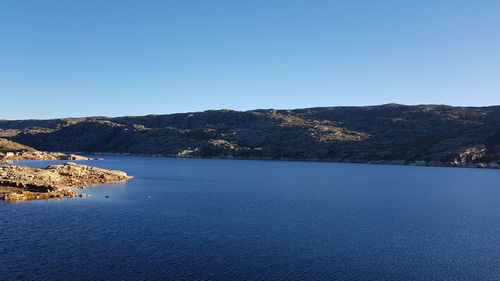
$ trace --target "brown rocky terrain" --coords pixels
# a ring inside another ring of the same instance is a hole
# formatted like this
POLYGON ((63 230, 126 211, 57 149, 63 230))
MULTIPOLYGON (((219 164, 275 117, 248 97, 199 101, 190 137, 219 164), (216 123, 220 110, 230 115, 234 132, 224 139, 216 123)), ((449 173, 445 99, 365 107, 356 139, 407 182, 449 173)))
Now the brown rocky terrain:
POLYGON ((34 192, 21 190, 14 192, 8 192, 4 194, 3 201, 24 201, 37 200, 60 199, 66 198, 83 197, 87 197, 91 196, 87 194, 78 193, 74 191, 70 190, 51 191, 47 192, 34 192))
POLYGON ((0 153, 0 163, 3 163, 18 160, 71 160, 76 161, 81 160, 79 161, 88 160, 102 160, 102 158, 91 158, 77 155, 73 154, 69 154, 54 152, 32 151, 23 151, 21 152, 14 152, 0 153))
POLYGON ((4 163, 13 161, 18 160, 101 160, 101 158, 90 158, 72 154, 68 154, 53 152, 48 152, 38 151, 31 147, 14 142, 6 139, 0 138, 0 163, 4 163))
POLYGON ((4 138, 0 138, 0 155, 3 154, 10 152, 14 153, 15 152, 20 152, 35 151, 35 149, 31 147, 24 145, 8 140, 4 138))
POLYGON ((153 156, 258 159, 273 159, 421 165, 467 167, 500 167, 500 106, 480 107, 457 107, 442 105, 423 105, 411 106, 396 104, 377 106, 349 107, 328 107, 286 110, 276 110, 272 109, 243 111, 222 110, 177 114, 109 118, 105 117, 71 118, 64 119, 0 121, 0 136, 39 150, 77 153, 110 153, 130 155, 149 155, 153 156))
POLYGON ((81 196, 72 190, 76 188, 84 188, 91 185, 108 183, 126 180, 132 178, 125 173, 120 171, 108 170, 69 162, 61 165, 51 165, 44 169, 27 167, 16 165, 4 165, 0 166, 0 193, 4 194, 3 199, 9 201, 72 197, 81 196))

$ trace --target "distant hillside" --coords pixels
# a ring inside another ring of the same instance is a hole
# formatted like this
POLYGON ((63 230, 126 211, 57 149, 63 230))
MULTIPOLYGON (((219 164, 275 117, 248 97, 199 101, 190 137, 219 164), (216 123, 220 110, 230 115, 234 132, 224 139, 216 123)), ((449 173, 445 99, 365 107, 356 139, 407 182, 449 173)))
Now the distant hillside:
POLYGON ((13 142, 3 138, 0 138, 0 153, 12 152, 23 151, 34 151, 34 149, 28 146, 13 142))
POLYGON ((495 164, 500 161, 500 106, 486 107, 456 107, 440 105, 428 105, 410 106, 395 104, 363 107, 330 107, 287 110, 255 110, 249 111, 215 110, 193 113, 110 118, 98 117, 44 120, 0 121, 0 136, 41 150, 52 151, 100 153, 122 153, 190 157, 211 157, 265 159, 286 159, 352 162, 363 162, 460 166, 495 164))

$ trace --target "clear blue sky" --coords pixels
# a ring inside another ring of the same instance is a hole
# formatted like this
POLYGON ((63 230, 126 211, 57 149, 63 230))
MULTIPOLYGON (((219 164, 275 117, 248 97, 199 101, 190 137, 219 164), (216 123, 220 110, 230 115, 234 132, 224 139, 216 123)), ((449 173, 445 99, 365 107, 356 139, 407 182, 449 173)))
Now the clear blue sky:
POLYGON ((383 104, 391 102, 409 104, 433 103, 459 105, 487 105, 500 104, 500 0, 344 0, 340 1, 206 0, 195 1, 59 0, 0 0, 0 93, 2 104, 0 119, 16 119, 103 115, 110 116, 157 114, 227 108, 239 110, 262 108, 297 108, 319 106, 383 104))

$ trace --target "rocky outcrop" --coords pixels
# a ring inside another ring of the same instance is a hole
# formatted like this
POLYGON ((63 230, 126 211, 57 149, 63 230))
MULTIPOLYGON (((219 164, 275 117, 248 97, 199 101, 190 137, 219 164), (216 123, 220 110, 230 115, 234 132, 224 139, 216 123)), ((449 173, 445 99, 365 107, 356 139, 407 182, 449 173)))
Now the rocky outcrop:
POLYGON ((96 117, 68 119, 12 121, 0 121, 0 136, 44 151, 66 151, 86 153, 113 153, 127 155, 152 155, 156 156, 258 159, 276 159, 376 163, 395 163, 440 166, 477 167, 498 167, 500 160, 500 106, 482 107, 456 107, 441 105, 426 105, 410 106, 395 104, 377 106, 355 107, 329 107, 286 110, 253 110, 249 111, 215 110, 193 113, 110 118, 96 117))
POLYGON ((23 151, 35 151, 35 149, 31 147, 24 145, 8 140, 4 138, 0 138, 0 154, 3 154, 11 152, 11 153, 23 151))
POLYGON ((0 153, 0 163, 3 163, 18 160, 70 160, 74 161, 83 160, 102 160, 102 158, 91 158, 77 155, 73 154, 69 154, 54 152, 47 152, 39 151, 33 150, 35 151, 28 151, 12 152, 0 153))
POLYGON ((469 148, 465 148, 462 153, 461 151, 458 155, 452 162, 452 164, 454 164, 458 166, 464 166, 473 164, 478 162, 488 157, 488 151, 485 145, 478 145, 469 148))
POLYGON ((75 197, 79 195, 71 190, 75 188, 84 188, 90 185, 102 184, 126 180, 132 178, 122 171, 108 170, 69 162, 61 165, 51 165, 44 169, 27 167, 16 165, 6 165, 0 166, 0 193, 5 193, 3 200, 27 200, 66 197, 75 197))
POLYGON ((54 152, 49 152, 39 151, 29 146, 24 145, 8 140, 4 138, 0 138, 0 163, 10 162, 17 160, 71 160, 75 161, 80 160, 101 160, 101 158, 91 158, 77 155, 73 154, 69 154, 54 152))
POLYGON ((88 197, 91 195, 79 193, 71 190, 57 190, 59 191, 41 192, 35 192, 27 191, 13 192, 7 193, 3 195, 3 201, 22 201, 37 200, 60 199, 67 198, 84 197, 88 197))

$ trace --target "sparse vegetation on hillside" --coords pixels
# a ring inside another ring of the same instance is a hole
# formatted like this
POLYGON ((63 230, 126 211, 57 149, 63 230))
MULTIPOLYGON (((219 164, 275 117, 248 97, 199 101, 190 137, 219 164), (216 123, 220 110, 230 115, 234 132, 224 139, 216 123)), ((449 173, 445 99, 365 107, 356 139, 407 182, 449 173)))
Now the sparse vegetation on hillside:
POLYGON ((289 110, 256 110, 248 111, 214 110, 193 113, 110 118, 98 117, 47 120, 0 121, 0 136, 5 135, 11 140, 32 146, 37 149, 50 151, 123 153, 191 157, 216 157, 314 160, 352 162, 375 162, 405 164, 418 162, 433 165, 465 166, 477 163, 495 163, 500 161, 500 107, 456 107, 440 105, 409 106, 393 104, 379 106, 363 107, 330 107, 289 110))
POLYGON ((3 153, 9 152, 26 151, 33 151, 35 150, 31 147, 14 142, 3 138, 0 138, 0 152, 3 153))

